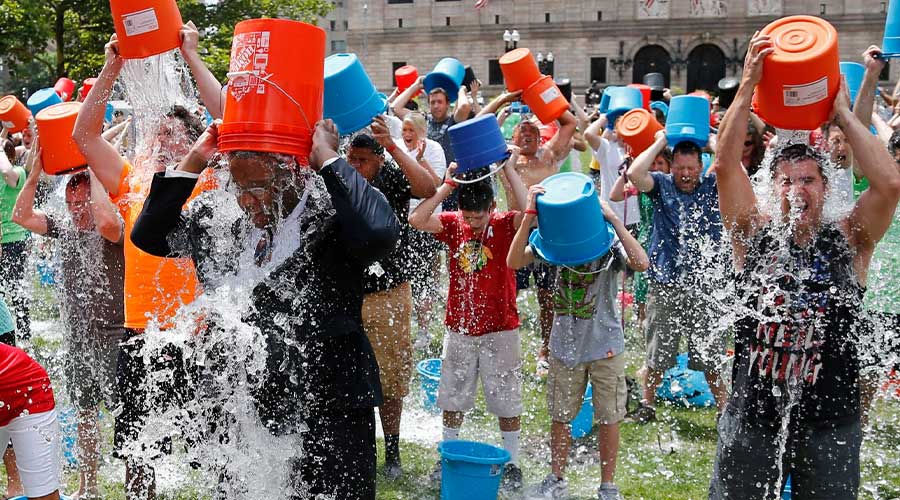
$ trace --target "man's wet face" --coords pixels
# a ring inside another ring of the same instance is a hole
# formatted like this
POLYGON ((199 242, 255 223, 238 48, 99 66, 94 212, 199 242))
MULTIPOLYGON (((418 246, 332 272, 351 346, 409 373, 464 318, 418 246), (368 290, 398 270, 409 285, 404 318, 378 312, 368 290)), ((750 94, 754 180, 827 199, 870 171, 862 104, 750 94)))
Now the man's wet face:
POLYGON ((164 164, 168 164, 179 160, 188 154, 193 143, 193 139, 189 136, 188 129, 181 120, 173 117, 166 117, 160 125, 157 135, 157 139, 160 149, 160 161, 164 164))
POLYGON ((693 192, 698 186, 700 182, 700 175, 702 171, 702 164, 697 154, 689 153, 676 153, 673 157, 671 172, 675 186, 679 191, 687 193, 693 192))
POLYGON ((229 160, 229 168, 238 204, 241 208, 250 218, 252 223, 259 228, 273 227, 278 219, 276 207, 275 191, 279 182, 287 183, 290 174, 282 171, 272 164, 272 160, 265 156, 257 156, 245 157, 234 157, 229 160))
POLYGON ((540 143, 540 132, 538 128, 532 124, 524 123, 518 126, 515 144, 521 149, 521 153, 528 156, 536 154, 540 143))
POLYGON ((385 160, 383 155, 377 154, 369 148, 363 147, 358 147, 350 146, 347 156, 347 162, 352 166, 367 180, 371 182, 378 173, 385 160))
POLYGON ((432 95, 429 95, 428 100, 430 113, 437 121, 442 121, 447 117, 449 108, 449 102, 446 96, 442 93, 436 93, 432 95))
POLYGON ((798 227, 802 227, 816 224, 820 221, 827 191, 827 184, 815 160, 809 159, 795 161, 783 161, 776 168, 774 179, 774 186, 778 195, 782 214, 786 217, 796 213, 798 227))
POLYGON ((464 221, 469 225, 474 233, 478 233, 484 230, 490 219, 491 210, 476 211, 466 210, 461 210, 464 221))
POLYGON ((850 148, 844 133, 838 126, 831 126, 828 130, 828 134, 827 138, 832 162, 841 167, 845 167, 849 166, 849 156, 850 148))
POLYGON ((92 212, 91 213, 90 186, 89 181, 81 181, 73 187, 67 186, 65 192, 65 202, 72 221, 77 230, 84 231, 89 231, 93 229, 94 223, 92 212))

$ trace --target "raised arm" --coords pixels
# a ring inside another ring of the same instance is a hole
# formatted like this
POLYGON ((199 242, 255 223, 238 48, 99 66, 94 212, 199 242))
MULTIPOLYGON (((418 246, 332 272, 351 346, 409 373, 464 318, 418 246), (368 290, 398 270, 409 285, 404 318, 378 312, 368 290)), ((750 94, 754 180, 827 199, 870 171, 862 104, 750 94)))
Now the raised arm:
POLYGON ((503 105, 518 101, 521 97, 522 91, 515 92, 503 92, 482 108, 478 115, 479 116, 490 114, 496 114, 497 112, 503 105))
MULTIPOLYGON (((40 160, 40 151, 37 138, 35 138, 30 149, 29 163, 34 162, 22 189, 16 200, 12 215, 12 222, 36 234, 46 235, 48 231, 47 215, 41 210, 34 208, 36 190, 43 170, 40 160), (35 156, 38 160, 32 160, 35 156)), ((1 155, 0 163, 5 159, 5 155, 1 155)))
POLYGON ((558 120, 559 127, 556 133, 545 145, 553 154, 556 162, 562 161, 568 155, 572 145, 572 139, 576 130, 576 121, 575 116, 569 111, 565 111, 558 120))
POLYGON ((454 110, 454 119, 456 123, 461 123, 468 119, 472 110, 472 108, 466 90, 465 86, 460 86, 454 110))
POLYGON ((406 89, 395 98, 391 104, 391 108, 395 116, 402 119, 409 113, 409 110, 405 107, 407 104, 417 92, 424 89, 424 76, 420 76, 415 83, 406 89))
MULTIPOLYGON (((389 152, 403 173, 410 185, 412 196, 419 198, 426 198, 435 194, 435 186, 440 180, 431 168, 427 168, 418 162, 423 151, 419 151, 419 158, 415 159, 409 156, 402 148, 398 148, 391 137, 389 129, 383 115, 375 117, 370 127, 377 142, 389 152)), ((424 143, 420 149, 424 150, 424 143)))
POLYGON ((13 188, 17 187, 21 180, 20 177, 21 172, 11 164, 5 153, 0 150, 0 176, 2 176, 3 180, 9 187, 13 188))
POLYGON ((607 125, 608 121, 606 114, 600 114, 599 118, 587 126, 584 130, 583 135, 592 150, 598 150, 602 144, 602 137, 607 125))
POLYGON ((638 272, 645 272, 649 267, 649 259, 645 251, 637 240, 629 231, 611 208, 608 203, 601 201, 604 218, 613 226, 619 240, 621 241, 627 257, 626 265, 631 269, 638 272))
POLYGON ((446 199, 450 196, 456 187, 456 184, 451 179, 455 173, 456 167, 456 163, 452 162, 448 168, 446 176, 447 180, 437 188, 436 192, 433 196, 422 201, 409 216, 409 223, 415 229, 434 234, 443 232, 443 226, 438 215, 433 213, 437 208, 446 199))
MULTIPOLYGON (((663 152, 667 145, 667 141, 664 130, 659 130, 655 135, 655 140, 653 144, 635 158, 627 170, 627 177, 636 188, 641 192, 649 192, 653 190, 655 183, 650 173, 650 169, 657 156, 663 152)), ((606 168, 602 165, 601 168, 606 168)))
POLYGON ((620 175, 617 179, 609 193, 609 200, 613 202, 621 202, 625 200, 626 196, 626 184, 627 182, 626 175, 620 175))
POLYGON ((90 181, 91 211, 97 233, 107 240, 114 243, 118 243, 122 242, 124 231, 124 223, 105 189, 94 173, 89 171, 90 181))
POLYGON ((529 237, 531 232, 531 228, 534 227, 537 221, 536 212, 536 200, 537 196, 545 192, 545 188, 538 184, 531 187, 528 192, 528 204, 510 247, 506 260, 507 266, 513 269, 520 269, 530 264, 534 261, 534 255, 532 250, 529 245, 529 237))
POLYGON ((182 44, 180 48, 184 59, 189 67, 197 85, 201 101, 214 119, 222 119, 224 109, 225 91, 220 83, 204 63, 199 54, 198 49, 200 34, 193 22, 190 21, 182 26, 180 33, 182 44))

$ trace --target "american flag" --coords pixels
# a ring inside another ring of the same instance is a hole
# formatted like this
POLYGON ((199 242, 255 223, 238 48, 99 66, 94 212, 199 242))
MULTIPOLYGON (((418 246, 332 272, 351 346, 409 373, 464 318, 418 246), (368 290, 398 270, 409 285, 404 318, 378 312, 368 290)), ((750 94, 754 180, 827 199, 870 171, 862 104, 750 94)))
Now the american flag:
POLYGON ((489 0, 476 0, 475 7, 475 8, 479 10, 487 6, 489 2, 489 0))

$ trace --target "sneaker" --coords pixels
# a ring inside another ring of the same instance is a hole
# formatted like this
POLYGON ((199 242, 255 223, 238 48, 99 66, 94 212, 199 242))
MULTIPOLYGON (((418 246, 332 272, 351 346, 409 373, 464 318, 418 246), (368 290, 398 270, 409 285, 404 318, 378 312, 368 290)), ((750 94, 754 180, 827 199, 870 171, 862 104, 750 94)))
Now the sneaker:
POLYGON ((439 459, 429 476, 429 481, 435 489, 440 489, 441 485, 442 475, 442 464, 439 459))
POLYGON ((631 422, 641 424, 646 424, 655 421, 656 416, 655 413, 655 408, 644 403, 640 403, 636 409, 625 416, 631 422))
POLYGON ((384 465, 383 471, 385 478, 389 481, 395 481, 399 479, 402 475, 402 469, 401 465, 399 461, 386 461, 384 465))
POLYGON ((521 469, 516 464, 506 464, 500 486, 501 490, 508 492, 516 492, 520 491, 523 485, 523 477, 521 469))
POLYGON ((431 342, 431 336, 430 332, 426 329, 423 328, 418 330, 414 341, 413 346, 415 350, 423 350, 429 346, 431 342))
POLYGON ((555 474, 551 472, 546 476, 542 482, 531 490, 526 497, 530 500, 550 500, 567 499, 569 496, 567 482, 565 479, 558 478, 555 474))
POLYGON ((607 486, 602 486, 597 490, 598 494, 598 500, 624 500, 620 494, 617 486, 613 485, 607 486))

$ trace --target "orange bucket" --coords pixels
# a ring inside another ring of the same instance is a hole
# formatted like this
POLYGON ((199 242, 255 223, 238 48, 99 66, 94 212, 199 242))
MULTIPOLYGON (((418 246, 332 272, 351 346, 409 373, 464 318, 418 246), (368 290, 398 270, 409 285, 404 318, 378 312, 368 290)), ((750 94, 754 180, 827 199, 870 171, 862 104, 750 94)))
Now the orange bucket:
POLYGON ((42 151, 42 159, 44 171, 50 175, 57 175, 74 171, 86 166, 87 162, 81 153, 72 137, 75 122, 82 103, 73 101, 56 104, 48 107, 40 111, 35 118, 42 151))
POLYGON ((542 76, 522 93, 522 100, 531 110, 543 124, 548 124, 558 119, 565 111, 569 109, 569 104, 556 84, 550 76, 542 76))
POLYGON ((18 133, 27 128, 31 114, 28 108, 23 104, 13 95, 7 95, 0 99, 0 122, 2 122, 2 126, 8 130, 10 134, 18 133))
POLYGON ((220 151, 254 151, 294 155, 301 165, 307 165, 312 143, 313 128, 323 115, 325 32, 316 26, 285 19, 254 19, 241 22, 235 25, 223 122, 219 127, 218 143, 220 151), (297 40, 303 40, 303 50, 297 50, 297 40))
POLYGON ((636 88, 641 91, 642 96, 643 108, 650 112, 651 95, 652 89, 650 86, 643 84, 638 84, 635 83, 627 85, 630 87, 636 88))
POLYGON ((175 0, 110 0, 110 8, 119 44, 119 52, 124 59, 140 59, 170 51, 181 46, 180 31, 183 24, 181 15, 175 0))
POLYGON ((530 50, 526 48, 517 48, 503 55, 499 61, 500 66, 507 89, 511 92, 528 89, 533 84, 542 77, 536 61, 530 50))
POLYGON ((656 119, 653 113, 643 108, 631 109, 626 113, 617 121, 616 128, 616 134, 620 138, 630 147, 632 157, 635 157, 651 146, 655 140, 655 134, 664 128, 656 119))
MULTIPOLYGON (((419 74, 416 67, 411 65, 406 65, 397 69, 394 73, 398 93, 401 93, 414 84, 419 77, 419 74)), ((413 97, 420 95, 422 91, 418 91, 413 97)))
POLYGON ((772 22, 762 30, 761 34, 770 36, 775 50, 763 62, 763 78, 757 86, 759 115, 765 122, 778 128, 792 130, 813 130, 826 121, 832 109, 833 101, 840 87, 841 77, 839 64, 838 36, 834 27, 825 20, 811 16, 790 16, 772 22))

